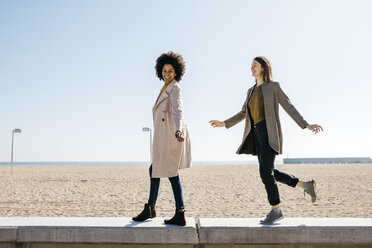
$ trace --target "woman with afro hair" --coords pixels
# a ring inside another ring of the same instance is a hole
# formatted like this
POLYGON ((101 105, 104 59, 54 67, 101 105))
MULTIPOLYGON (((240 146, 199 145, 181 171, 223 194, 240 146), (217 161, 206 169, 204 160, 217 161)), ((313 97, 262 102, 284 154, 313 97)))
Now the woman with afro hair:
POLYGON ((164 53, 157 59, 155 68, 158 79, 165 81, 163 86, 152 110, 153 114, 154 135, 152 163, 149 169, 150 179, 150 193, 148 201, 145 205, 143 211, 137 216, 132 218, 135 221, 142 221, 156 217, 156 213, 155 206, 158 194, 160 183, 160 178, 168 178, 171 184, 175 200, 176 210, 173 218, 163 221, 167 224, 171 224, 185 226, 186 224, 185 214, 181 183, 179 177, 178 170, 191 167, 191 149, 188 131, 183 120, 183 107, 179 83, 183 76, 185 71, 185 64, 181 55, 173 52, 164 53))

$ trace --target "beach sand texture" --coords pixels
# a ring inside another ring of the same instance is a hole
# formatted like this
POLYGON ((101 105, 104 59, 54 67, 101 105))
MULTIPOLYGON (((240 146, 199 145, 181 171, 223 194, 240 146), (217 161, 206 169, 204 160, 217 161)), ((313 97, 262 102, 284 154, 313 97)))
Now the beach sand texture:
MULTIPOLYGON (((143 204, 147 202, 149 191, 149 181, 148 166, 34 166, 30 167, 18 166, 14 168, 13 178, 10 174, 10 168, 3 166, 0 170, 0 216, 4 217, 23 216, 40 216, 121 217, 131 217, 138 214, 143 208, 143 204)), ((288 217, 372 217, 372 164, 302 164, 300 165, 277 165, 276 168, 305 180, 315 179, 318 187, 318 201, 312 205, 309 194, 304 197, 303 190, 278 183, 281 197, 283 214, 288 217)), ((186 210, 186 216, 195 218, 206 217, 230 217, 249 218, 264 217, 270 209, 263 184, 260 179, 257 165, 219 165, 211 166, 203 165, 180 171, 186 210)), ((161 180, 161 184, 157 204, 157 213, 159 217, 173 215, 175 210, 173 194, 167 178, 161 180)))

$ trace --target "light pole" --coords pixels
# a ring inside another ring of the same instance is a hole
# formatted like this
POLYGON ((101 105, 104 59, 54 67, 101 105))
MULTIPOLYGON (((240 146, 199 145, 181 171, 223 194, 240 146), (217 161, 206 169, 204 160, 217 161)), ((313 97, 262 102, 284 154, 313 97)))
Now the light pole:
POLYGON ((14 133, 21 133, 21 129, 14 129, 12 132, 12 140, 11 155, 11 177, 13 174, 13 155, 14 139, 14 133))
POLYGON ((146 132, 150 132, 150 163, 152 163, 152 129, 148 127, 143 127, 143 131, 146 132))

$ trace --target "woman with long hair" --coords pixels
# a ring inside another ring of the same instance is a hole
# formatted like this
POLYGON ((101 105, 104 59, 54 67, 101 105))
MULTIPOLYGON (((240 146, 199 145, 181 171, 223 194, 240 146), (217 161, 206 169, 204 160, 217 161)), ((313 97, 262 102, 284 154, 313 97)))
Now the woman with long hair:
POLYGON ((265 219, 261 220, 261 224, 271 224, 278 221, 284 217, 279 206, 280 202, 277 181, 293 187, 299 187, 303 189, 305 193, 309 194, 313 203, 317 200, 316 188, 316 184, 314 180, 305 182, 292 175, 287 174, 274 168, 274 164, 275 156, 282 153, 282 134, 279 116, 279 103, 293 120, 303 129, 307 128, 316 134, 324 129, 318 124, 308 124, 292 104, 281 88, 279 83, 273 80, 271 63, 269 59, 263 56, 254 58, 251 66, 252 76, 255 77, 255 85, 248 90, 246 99, 240 112, 225 121, 211 120, 210 123, 212 127, 223 127, 230 128, 245 119, 245 126, 243 139, 241 144, 237 151, 237 154, 250 154, 258 156, 260 177, 266 189, 268 200, 271 206, 271 210, 265 219))

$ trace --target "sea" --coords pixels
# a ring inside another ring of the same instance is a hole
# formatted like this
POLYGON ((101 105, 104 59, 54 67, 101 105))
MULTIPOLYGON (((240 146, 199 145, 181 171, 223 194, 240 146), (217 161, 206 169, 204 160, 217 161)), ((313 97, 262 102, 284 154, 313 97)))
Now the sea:
MULTIPOLYGON (((88 162, 89 161, 84 162, 78 161, 80 162, 66 162, 60 161, 56 162, 46 161, 44 162, 13 162, 13 166, 141 166, 150 165, 150 161, 102 161, 96 162, 98 161, 88 162)), ((192 164, 195 165, 256 165, 258 164, 257 160, 251 160, 249 161, 193 161, 192 164)), ((0 166, 11 166, 10 162, 0 162, 0 166)), ((281 164, 284 162, 281 160, 277 160, 274 164, 281 164)))

